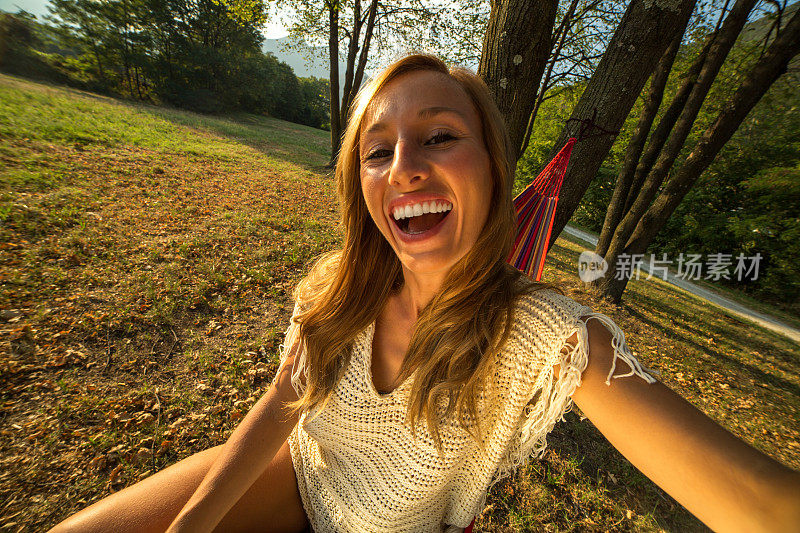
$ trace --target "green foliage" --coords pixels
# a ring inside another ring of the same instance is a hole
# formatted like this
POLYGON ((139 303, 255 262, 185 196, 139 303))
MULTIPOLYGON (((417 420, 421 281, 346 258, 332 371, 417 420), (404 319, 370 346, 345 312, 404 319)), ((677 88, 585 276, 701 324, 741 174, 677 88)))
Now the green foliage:
MULTIPOLYGON (((751 112, 705 173, 700 178, 651 244, 646 253, 665 254, 674 259, 681 253, 743 255, 750 257, 761 253, 759 277, 756 281, 719 280, 732 288, 747 292, 796 314, 800 297, 800 206, 798 168, 800 160, 800 95, 796 89, 798 78, 791 70, 775 83, 751 112)), ((642 104, 640 100, 630 114, 612 149, 573 215, 571 223, 599 233, 629 139, 639 117, 642 104)), ((704 130, 710 125, 741 82, 743 76, 758 60, 763 43, 741 42, 734 47, 709 93, 673 171, 677 170, 704 130)), ((571 92, 563 91, 544 103, 532 133, 530 145, 518 164, 516 190, 520 190, 545 167, 552 145, 580 93, 580 85, 571 92)), ((683 46, 673 68, 656 124, 683 80, 682 75, 700 51, 699 32, 698 40, 683 46)))
POLYGON ((740 184, 747 195, 746 208, 741 211, 742 216, 733 216, 731 222, 731 233, 753 253, 758 252, 764 257, 763 278, 759 288, 764 293, 776 299, 785 299, 790 302, 800 302, 800 284, 797 279, 800 274, 800 161, 794 167, 788 168, 775 167, 765 169, 740 184))
POLYGON ((326 130, 330 130, 330 82, 326 79, 322 79, 314 77, 308 78, 299 78, 300 86, 302 93, 302 100, 304 104, 301 115, 308 121, 304 124, 326 130))
POLYGON ((213 113, 235 110, 268 115, 317 127, 328 124, 327 116, 319 113, 318 81, 306 89, 287 64, 261 52, 261 28, 266 21, 267 6, 260 0, 51 0, 49 25, 40 24, 28 14, 3 14, 0 20, 0 67, 7 72, 64 83, 98 92, 156 103, 163 103, 200 112, 213 113))
POLYGON ((52 64, 47 55, 37 51, 46 47, 47 41, 42 38, 40 27, 36 22, 34 16, 22 11, 16 14, 0 13, 0 70, 10 73, 25 75, 38 79, 47 79, 63 83, 67 80, 66 76, 52 64))
MULTIPOLYGON (((734 279, 724 283, 785 307, 790 312, 797 312, 800 295, 800 249, 797 238, 800 227, 800 180, 797 168, 800 160, 800 96, 795 89, 796 81, 785 76, 778 80, 751 112, 739 129, 670 218, 667 225, 654 240, 650 251, 675 255, 681 252, 708 254, 717 252, 749 256, 761 253, 759 279, 747 282, 734 279)), ((710 108, 719 107, 725 92, 716 87, 707 103, 710 108)), ((700 119, 709 124, 711 119, 704 106, 700 119)), ((741 54, 732 58, 741 60, 741 54)))
POLYGON ((266 7, 261 0, 211 0, 216 4, 227 9, 230 17, 242 24, 248 24, 257 27, 263 26, 267 20, 267 14, 266 7))

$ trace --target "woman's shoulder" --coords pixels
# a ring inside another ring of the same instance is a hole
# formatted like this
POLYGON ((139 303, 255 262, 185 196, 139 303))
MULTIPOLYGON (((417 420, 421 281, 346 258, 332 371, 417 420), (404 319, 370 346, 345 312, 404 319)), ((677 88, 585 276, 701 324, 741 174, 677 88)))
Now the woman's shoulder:
POLYGON ((514 320, 506 351, 519 365, 539 368, 546 364, 564 364, 568 356, 576 368, 584 369, 588 355, 596 349, 609 350, 613 353, 615 363, 611 367, 607 382, 613 377, 622 377, 635 374, 649 382, 655 381, 632 354, 626 344, 624 333, 612 318, 550 287, 534 288, 534 290, 521 295, 516 302, 514 320), (623 361, 631 371, 617 376, 615 369, 617 359, 623 361))
POLYGON ((551 355, 560 351, 565 341, 574 330, 581 317, 591 314, 592 309, 561 292, 557 287, 528 281, 521 284, 519 294, 514 302, 512 323, 505 351, 507 357, 522 358, 529 363, 550 359, 551 355))
POLYGON ((591 307, 581 303, 568 296, 555 286, 528 281, 519 284, 520 290, 514 306, 514 327, 529 329, 533 326, 547 331, 554 330, 558 331, 571 326, 584 314, 592 312, 591 307))

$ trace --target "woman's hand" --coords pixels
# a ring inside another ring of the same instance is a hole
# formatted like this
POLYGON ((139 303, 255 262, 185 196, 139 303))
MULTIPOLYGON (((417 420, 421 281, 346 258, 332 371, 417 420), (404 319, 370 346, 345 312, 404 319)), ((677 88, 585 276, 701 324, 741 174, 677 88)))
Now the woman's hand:
POLYGON ((172 523, 167 531, 172 532, 184 531, 193 533, 213 530, 226 514, 261 474, 286 440, 299 419, 284 406, 298 398, 291 384, 291 374, 295 353, 291 353, 286 359, 274 383, 265 394, 253 407, 228 439, 220 454, 199 486, 172 523))
POLYGON ((581 410, 616 448, 641 471, 712 529, 716 531, 739 531, 751 533, 761 531, 800 531, 800 473, 790 470, 731 434, 661 383, 649 384, 635 376, 611 380, 610 386, 605 383, 614 355, 609 331, 597 320, 588 320, 589 365, 583 373, 581 386, 574 392, 573 399, 581 410))

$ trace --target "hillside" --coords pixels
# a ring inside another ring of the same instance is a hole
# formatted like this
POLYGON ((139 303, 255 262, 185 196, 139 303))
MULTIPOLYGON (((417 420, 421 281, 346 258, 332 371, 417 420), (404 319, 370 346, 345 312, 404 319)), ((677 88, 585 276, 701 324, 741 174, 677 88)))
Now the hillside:
MULTIPOLYGON (((7 531, 43 530, 86 505, 198 451, 223 442, 241 418, 266 389, 276 369, 278 348, 292 308, 291 291, 313 258, 339 242, 333 180, 322 168, 327 160, 327 132, 257 116, 213 117, 120 101, 0 75, 0 310, 0 367, 3 423, 0 429, 0 529, 7 531)), ((544 280, 561 283, 569 295, 611 316, 625 332, 632 350, 669 385, 736 434, 789 465, 800 468, 800 348, 780 336, 728 316, 681 291, 656 281, 632 281, 623 308, 595 301, 579 287, 574 274, 581 247, 561 238, 549 255, 544 280)), ((703 526, 631 466, 587 421, 572 413, 551 433, 547 455, 493 488, 476 529, 495 532, 542 530, 577 531, 705 531, 703 526)))

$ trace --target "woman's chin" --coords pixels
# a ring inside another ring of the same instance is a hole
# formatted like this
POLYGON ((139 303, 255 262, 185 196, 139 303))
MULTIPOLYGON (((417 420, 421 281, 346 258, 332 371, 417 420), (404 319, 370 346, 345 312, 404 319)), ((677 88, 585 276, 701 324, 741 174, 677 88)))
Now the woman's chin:
POLYGON ((440 276, 443 278, 453 267, 464 254, 447 253, 441 250, 422 253, 404 253, 398 254, 399 259, 403 267, 404 275, 421 276, 440 276))

